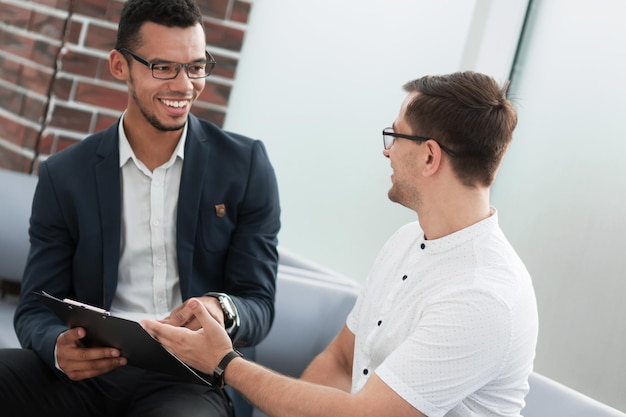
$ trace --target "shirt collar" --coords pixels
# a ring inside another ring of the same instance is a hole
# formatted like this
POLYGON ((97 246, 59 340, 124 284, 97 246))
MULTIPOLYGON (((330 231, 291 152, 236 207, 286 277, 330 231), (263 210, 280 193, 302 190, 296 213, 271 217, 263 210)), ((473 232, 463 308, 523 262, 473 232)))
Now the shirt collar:
POLYGON ((435 253, 447 251, 469 241, 476 240, 481 236, 490 233, 499 228, 498 223, 498 212, 494 207, 490 207, 490 211, 491 215, 487 218, 458 231, 438 239, 430 240, 425 239, 423 232, 420 239, 418 239, 418 245, 422 250, 426 250, 430 253, 435 253))
MULTIPOLYGON (((119 139, 119 168, 123 167, 128 161, 130 159, 137 161, 136 156, 129 143, 123 127, 123 123, 125 112, 121 116, 118 127, 119 139)), ((188 122, 186 122, 182 131, 181 136, 171 158, 169 164, 177 157, 184 161, 184 155, 185 143, 187 135, 188 126, 188 122)))

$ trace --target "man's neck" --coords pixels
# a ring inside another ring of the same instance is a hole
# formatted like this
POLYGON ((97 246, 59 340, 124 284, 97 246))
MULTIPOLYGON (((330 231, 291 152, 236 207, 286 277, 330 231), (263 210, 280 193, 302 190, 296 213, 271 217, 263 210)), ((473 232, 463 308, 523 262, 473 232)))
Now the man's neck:
POLYGON ((489 201, 489 188, 480 188, 482 189, 460 190, 445 193, 449 198, 442 196, 438 199, 433 199, 432 203, 427 203, 421 204, 417 211, 420 225, 427 239, 431 240, 440 238, 451 234, 466 228, 491 216, 492 210, 489 201))
POLYGON ((166 163, 171 157, 180 139, 180 135, 175 140, 168 138, 151 138, 150 141, 142 140, 137 141, 129 138, 129 142, 137 158, 151 171, 166 163))
POLYGON ((181 137, 183 129, 175 131, 165 132, 156 129, 150 125, 144 129, 138 128, 125 121, 124 128, 129 143, 136 157, 151 171, 166 163, 171 157, 181 137))

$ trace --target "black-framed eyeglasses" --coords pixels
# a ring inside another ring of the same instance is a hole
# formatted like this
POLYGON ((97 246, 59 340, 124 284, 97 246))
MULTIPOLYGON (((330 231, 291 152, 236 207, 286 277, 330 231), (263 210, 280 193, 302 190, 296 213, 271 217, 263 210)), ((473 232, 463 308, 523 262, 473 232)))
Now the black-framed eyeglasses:
POLYGON ((438 144, 447 154, 451 156, 456 156, 455 152, 440 143, 434 139, 420 136, 411 135, 396 133, 392 127, 389 127, 382 130, 383 145, 385 150, 389 150, 395 142, 395 138, 402 138, 415 141, 421 142, 425 142, 429 140, 432 140, 438 143, 438 144))
POLYGON ((189 79, 199 79, 208 77, 217 63, 209 51, 205 51, 206 57, 206 61, 202 60, 186 64, 162 61, 150 62, 126 48, 117 49, 122 53, 130 55, 133 59, 150 69, 154 79, 165 80, 175 79, 183 66, 189 79))

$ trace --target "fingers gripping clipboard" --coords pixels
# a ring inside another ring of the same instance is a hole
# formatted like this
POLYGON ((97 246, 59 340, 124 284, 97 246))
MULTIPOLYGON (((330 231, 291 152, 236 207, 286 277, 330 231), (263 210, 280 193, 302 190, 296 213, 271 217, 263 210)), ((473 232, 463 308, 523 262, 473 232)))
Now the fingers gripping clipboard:
POLYGON ((138 322, 114 316, 107 311, 99 308, 67 299, 62 300, 44 292, 36 294, 44 304, 58 316, 68 328, 83 327, 86 331, 86 336, 81 340, 86 347, 113 347, 119 349, 130 365, 179 377, 193 383, 212 385, 212 377, 188 366, 177 357, 168 351, 143 328, 138 322))

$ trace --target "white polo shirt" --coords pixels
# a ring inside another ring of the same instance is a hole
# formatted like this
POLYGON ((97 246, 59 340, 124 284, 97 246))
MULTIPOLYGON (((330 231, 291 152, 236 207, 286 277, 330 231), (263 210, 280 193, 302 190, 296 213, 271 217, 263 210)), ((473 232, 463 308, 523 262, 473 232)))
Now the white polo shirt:
POLYGON ((397 393, 421 412, 430 417, 447 416, 519 416, 528 387, 527 378, 532 369, 538 329, 536 301, 531 279, 524 265, 506 239, 498 225, 497 214, 494 208, 491 217, 458 232, 436 240, 426 240, 418 222, 407 224, 397 231, 384 246, 373 267, 365 287, 347 321, 348 328, 356 335, 353 369, 353 392, 360 391, 373 371, 397 393))

